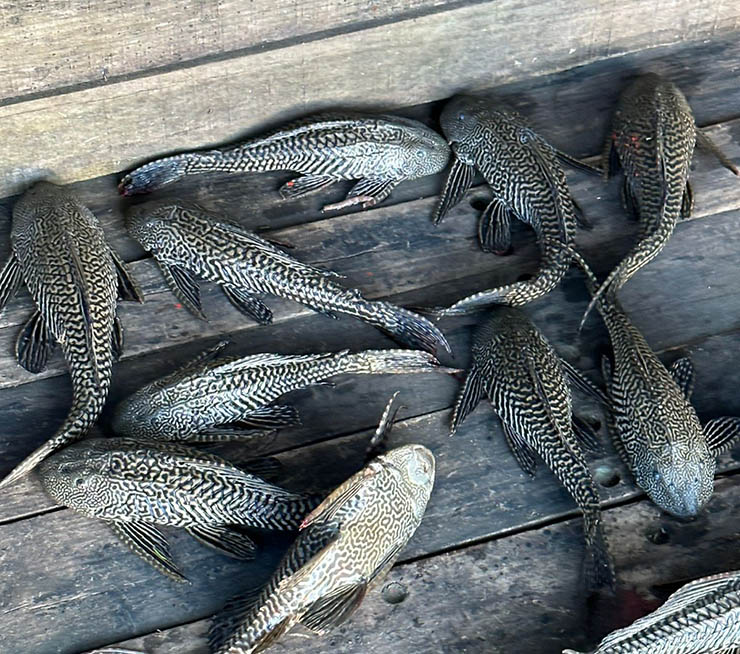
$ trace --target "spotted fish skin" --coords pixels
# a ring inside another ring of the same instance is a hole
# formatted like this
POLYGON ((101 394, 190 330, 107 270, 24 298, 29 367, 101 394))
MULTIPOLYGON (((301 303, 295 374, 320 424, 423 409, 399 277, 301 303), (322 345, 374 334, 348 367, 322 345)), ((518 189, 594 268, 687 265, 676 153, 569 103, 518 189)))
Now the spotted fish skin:
POLYGON ((689 181, 689 169, 695 146, 698 142, 709 150, 734 174, 739 175, 740 171, 696 125, 691 109, 683 93, 671 82, 651 73, 640 77, 627 87, 621 96, 613 121, 612 130, 605 145, 604 166, 608 176, 621 165, 624 173, 622 192, 623 205, 638 218, 640 228, 638 242, 606 279, 598 293, 608 292, 613 296, 630 278, 659 254, 670 238, 680 218, 690 216, 693 206, 693 196, 689 181))
POLYGON ((615 586, 614 572, 602 524, 599 495, 589 469, 580 443, 574 431, 571 395, 562 361, 548 342, 520 309, 502 306, 496 307, 476 331, 472 348, 472 365, 453 411, 452 428, 453 434, 485 394, 502 422, 509 447, 522 468, 531 475, 535 470, 535 453, 541 457, 580 507, 584 517, 584 529, 588 553, 585 569, 586 583, 591 590, 615 586))
POLYGON ((485 249, 500 252, 508 249, 510 240, 509 226, 512 215, 530 226, 535 232, 541 251, 542 262, 540 272, 531 280, 518 282, 472 295, 459 301, 446 310, 445 314, 460 314, 478 310, 492 304, 523 305, 544 295, 556 287, 570 266, 571 258, 557 243, 573 246, 576 223, 575 209, 559 159, 565 157, 531 129, 520 115, 513 111, 493 106, 488 99, 460 96, 450 101, 443 111, 440 121, 444 133, 450 142, 453 154, 453 164, 442 196, 435 212, 435 222, 439 221, 451 207, 461 200, 465 191, 472 183, 474 171, 480 171, 493 193, 494 199, 481 217, 480 237, 485 249))
POLYGON ((296 301, 325 314, 344 313, 360 319, 384 331, 401 343, 434 353, 440 345, 449 351, 449 345, 440 331, 430 322, 414 313, 385 302, 365 300, 358 290, 343 287, 335 281, 336 274, 300 262, 277 247, 254 234, 193 207, 168 203, 155 203, 138 207, 129 215, 128 232, 154 255, 174 293, 198 315, 202 315, 195 276, 218 283, 237 307, 264 324, 271 321, 271 312, 255 295, 265 293, 296 301))
MULTIPOLYGON (((710 654, 724 652, 730 653, 740 646, 740 572, 735 571, 711 576, 687 584, 670 596, 663 606, 629 626, 615 631, 605 637, 591 654, 710 654)), ((580 654, 572 650, 564 650, 564 654, 580 654)))
POLYGON ((214 627, 211 633, 211 648, 221 654, 250 654, 265 649, 298 622, 320 634, 344 622, 359 605, 367 592, 382 581, 421 522, 434 482, 435 461, 431 452, 422 446, 413 444, 394 449, 374 460, 334 491, 305 519, 298 537, 276 572, 253 605, 244 607, 243 614, 230 622, 225 633, 214 627))
MULTIPOLYGON (((202 541, 206 530, 211 530, 212 545, 229 554, 239 555, 239 548, 218 547, 218 529, 226 530, 233 525, 282 530, 295 529, 315 505, 314 501, 302 495, 286 491, 234 466, 220 457, 174 443, 162 443, 124 438, 92 438, 73 444, 43 461, 38 470, 45 491, 55 501, 89 517, 106 521, 121 536, 121 528, 143 531, 138 535, 155 533, 158 525, 185 528, 202 541)), ((176 578, 178 574, 171 561, 156 561, 157 557, 131 547, 160 570, 176 578)), ((247 538, 234 532, 229 535, 246 543, 247 554, 251 555, 254 547, 247 538)), ((143 536, 139 545, 147 545, 143 536)))
MULTIPOLYGON (((300 355, 258 354, 240 358, 231 357, 208 361, 210 353, 205 353, 194 362, 142 388, 120 403, 114 415, 113 428, 119 435, 160 440, 224 440, 228 432, 218 430, 219 426, 248 422, 251 417, 266 420, 270 427, 270 404, 281 396, 295 390, 321 383, 339 374, 405 374, 440 371, 454 374, 457 370, 440 367, 435 358, 425 352, 402 350, 381 350, 355 353, 345 352, 300 355)), ((278 420, 288 407, 276 407, 274 420, 278 420)))
MULTIPOLYGON (((114 344, 119 349, 121 333, 116 321, 116 304, 119 287, 118 277, 126 275, 125 269, 106 243, 103 231, 93 213, 68 191, 51 183, 40 182, 26 192, 14 207, 11 237, 12 255, 3 272, 0 284, 2 296, 1 307, 21 283, 25 284, 38 310, 21 333, 16 348, 20 363, 33 372, 42 371, 55 342, 60 345, 70 373, 73 390, 73 402, 67 418, 52 438, 23 461, 0 484, 4 486, 28 472, 46 456, 66 444, 82 437, 100 414, 110 386, 114 344)), ((134 299, 141 299, 134 281, 126 279, 134 299)))
POLYGON ((119 186, 120 192, 125 195, 148 192, 187 176, 207 172, 239 173, 290 170, 306 175, 289 182, 280 189, 284 198, 295 198, 320 189, 340 180, 360 180, 343 203, 324 207, 330 210, 361 203, 365 208, 383 201, 399 183, 439 172, 446 166, 449 156, 449 148, 443 138, 422 123, 402 117, 349 114, 320 116, 290 124, 263 137, 250 140, 230 148, 182 154, 157 160, 136 169, 124 177, 119 186))

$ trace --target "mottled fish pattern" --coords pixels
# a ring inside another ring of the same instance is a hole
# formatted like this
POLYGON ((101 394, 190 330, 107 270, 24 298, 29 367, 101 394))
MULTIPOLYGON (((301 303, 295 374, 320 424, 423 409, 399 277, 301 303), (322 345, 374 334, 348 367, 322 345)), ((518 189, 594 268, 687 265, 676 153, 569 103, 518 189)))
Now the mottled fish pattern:
POLYGON ((523 471, 533 475, 536 467, 536 456, 541 457, 575 500, 584 515, 584 529, 588 553, 585 571, 587 586, 592 590, 615 585, 614 572, 602 524, 599 495, 584 456, 582 444, 596 450, 598 442, 585 423, 573 417, 571 395, 565 372, 581 381, 578 373, 560 359, 546 339, 519 309, 502 306, 494 309, 475 333, 472 349, 472 364, 453 411, 452 428, 453 434, 483 397, 487 396, 502 423, 507 443, 523 471))
POLYGON ((434 357, 424 351, 388 350, 298 355, 258 354, 240 358, 214 358, 226 344, 222 343, 201 355, 194 361, 169 375, 143 387, 119 404, 114 415, 113 428, 119 435, 160 440, 214 441, 234 439, 250 435, 252 430, 277 428, 297 423, 298 417, 293 406, 271 405, 278 398, 292 391, 321 383, 332 377, 342 374, 406 374, 438 371, 456 374, 455 369, 441 367, 434 357))
POLYGON ((284 199, 297 198, 322 189, 340 180, 359 180, 343 202, 326 206, 324 210, 334 210, 359 204, 368 207, 383 202, 399 183, 440 172, 449 160, 449 148, 443 138, 420 122, 403 117, 358 115, 324 115, 290 124, 265 136, 229 148, 182 154, 157 160, 136 169, 124 177, 119 186, 120 192, 125 195, 148 192, 190 175, 208 172, 238 173, 272 171, 295 171, 303 175, 284 184, 279 191, 284 199))
POLYGON ((357 608, 367 593, 383 580, 421 522, 434 483, 435 461, 430 451, 421 445, 405 445, 378 457, 334 491, 304 520, 298 537, 274 575, 254 602, 247 598, 233 601, 215 621, 210 634, 211 649, 219 654, 250 654, 263 651, 299 622, 316 633, 322 634, 344 622, 357 608))
POLYGON ((42 459, 67 443, 81 438, 98 417, 106 399, 111 380, 112 363, 122 348, 122 331, 116 317, 116 297, 141 301, 140 293, 121 262, 109 247, 95 215, 73 195, 63 188, 47 182, 40 182, 25 193, 14 207, 11 236, 12 254, 0 275, 0 310, 21 285, 25 285, 37 308, 18 336, 16 351, 19 363, 30 372, 42 372, 56 343, 60 346, 69 369, 73 390, 73 403, 65 421, 52 438, 26 458, 0 483, 0 487, 7 485, 33 469, 42 459))
MULTIPOLYGON (((733 654, 740 646, 740 572, 734 571, 703 578, 687 584, 670 596, 659 609, 624 628, 616 630, 602 640, 592 654, 733 654)), ((564 650, 564 654, 580 654, 572 650, 564 650)))
POLYGON ((104 520, 127 546, 158 570, 178 581, 186 580, 174 562, 166 539, 157 526, 183 527, 199 541, 225 554, 239 558, 253 558, 256 547, 248 536, 233 527, 238 526, 282 530, 293 530, 317 503, 309 498, 277 487, 250 473, 248 463, 241 470, 220 457, 174 443, 161 443, 124 438, 92 438, 73 444, 43 461, 38 470, 44 489, 53 500, 86 516, 104 520))
MULTIPOLYGON (((660 508, 679 517, 694 517, 712 496, 717 455, 729 447, 740 434, 740 419, 731 417, 716 418, 703 427, 690 401, 695 374, 690 359, 681 357, 667 370, 616 300, 602 295, 595 302, 609 333, 613 352, 613 362, 604 356, 602 363, 608 398, 615 446, 634 476, 637 483, 660 508)), ((583 261, 578 261, 585 271, 590 292, 596 297, 597 281, 583 261)))
POLYGON ((556 247, 558 243, 573 247, 577 219, 577 208, 570 194, 559 160, 567 161, 581 168, 591 169, 555 149, 529 127, 521 116, 513 111, 496 107, 488 99, 460 96, 449 102, 440 118, 442 128, 450 143, 453 154, 453 163, 434 216, 435 222, 439 222, 452 207, 459 202, 472 183, 476 171, 480 172, 493 193, 493 199, 480 217, 479 238, 484 250, 503 253, 510 249, 510 221, 513 216, 531 226, 535 232, 541 251, 542 262, 540 271, 533 279, 483 291, 465 298, 444 310, 445 314, 460 314, 478 310, 492 304, 523 305, 544 295, 557 286, 569 268, 571 259, 566 250, 556 247))
POLYGON ((219 284, 231 302, 245 314, 263 324, 270 323, 272 313, 257 295, 265 293, 296 301, 324 314, 344 313, 364 321, 384 331, 403 344, 433 352, 440 346, 449 351, 449 345, 440 331, 429 320, 386 302, 365 300, 358 290, 346 288, 337 283, 335 273, 302 263, 271 243, 240 227, 208 214, 198 208, 166 203, 154 203, 135 208, 129 216, 128 232, 154 255, 170 288, 182 303, 198 316, 203 317, 197 278, 202 278, 219 284))
POLYGON ((685 96, 674 84, 655 74, 649 74, 640 77, 625 89, 620 98, 604 153, 604 164, 607 175, 615 173, 620 166, 623 170, 622 200, 625 208, 639 220, 640 231, 637 244, 611 273, 600 288, 599 293, 609 292, 612 297, 634 274, 651 261, 662 251, 672 234, 679 219, 689 217, 693 208, 693 194, 689 181, 689 169, 696 142, 703 145, 717 156, 724 165, 737 175, 740 171, 719 150, 709 138, 699 130, 685 96))

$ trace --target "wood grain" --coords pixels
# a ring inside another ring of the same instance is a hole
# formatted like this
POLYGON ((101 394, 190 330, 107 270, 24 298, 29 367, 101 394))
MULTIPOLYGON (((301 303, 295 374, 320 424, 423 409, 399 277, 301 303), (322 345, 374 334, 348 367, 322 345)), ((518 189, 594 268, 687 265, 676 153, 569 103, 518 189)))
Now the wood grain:
POLYGON ((0 107, 4 136, 0 145, 0 159, 5 163, 0 180, 0 196, 19 192, 30 180, 48 176, 66 183, 128 168, 141 160, 171 151, 230 141, 272 122, 328 107, 389 108, 441 99, 463 89, 485 88, 534 75, 541 75, 648 47, 729 34, 737 30, 740 11, 733 3, 716 3, 711 0, 662 0, 649 4, 636 0, 627 0, 614 12, 609 3, 586 0, 551 0, 523 4, 518 0, 482 2, 413 19, 210 63, 0 107))

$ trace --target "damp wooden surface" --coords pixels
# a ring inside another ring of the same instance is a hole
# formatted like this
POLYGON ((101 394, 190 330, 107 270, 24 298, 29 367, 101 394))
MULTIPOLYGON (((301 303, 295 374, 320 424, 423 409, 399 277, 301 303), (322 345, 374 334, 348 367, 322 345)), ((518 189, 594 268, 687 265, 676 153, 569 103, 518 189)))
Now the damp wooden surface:
MULTIPOLYGON (((732 159, 740 163, 740 88, 735 81, 740 53, 735 4, 668 1, 644 17, 642 2, 612 11, 610 3, 448 1, 312 3, 296 0, 268 3, 198 3, 198 8, 107 1, 34 3, 2 11, 0 45, 15 54, 0 64, 0 119, 5 137, 0 147, 0 253, 5 254, 14 194, 46 166, 62 177, 99 216, 110 242, 130 265, 147 294, 145 305, 120 305, 127 342, 98 431, 107 434, 111 408, 123 397, 226 337, 232 354, 353 350, 394 346, 381 332, 352 319, 331 320, 292 303, 269 299, 276 324, 257 327, 235 311, 216 287, 202 284, 207 323, 191 317, 164 287, 156 265, 124 231, 125 202, 114 193, 121 170, 131 162, 177 148, 227 140, 248 129, 320 106, 345 105, 362 100, 435 125, 443 98, 466 88, 488 89, 515 106, 554 144, 582 157, 598 156, 615 99, 626 81, 642 70, 660 71, 683 87, 698 120, 732 159), (553 18, 538 38, 548 47, 512 37, 546 14, 553 18), (297 75, 309 89, 299 101, 286 97, 297 75), (381 47, 390 65, 357 67, 381 47), (346 67, 329 80, 330 61, 349 51, 346 67), (398 34, 420 48, 393 47, 398 34)), ((590 461, 600 480, 606 523, 620 582, 618 602, 587 616, 579 573, 583 554, 581 522, 574 504, 542 463, 534 480, 518 470, 490 408, 482 403, 453 439, 448 436, 449 410, 460 384, 453 376, 427 374, 408 376, 344 376, 333 387, 314 387, 285 398, 299 409, 304 423, 258 444, 260 452, 276 454, 283 466, 279 481, 290 488, 328 491, 361 466, 367 441, 389 395, 399 389, 405 406, 390 445, 419 441, 432 448, 438 461, 437 483, 424 522, 386 582, 341 629, 319 640, 297 630, 273 648, 277 652, 490 652, 519 650, 547 654, 569 647, 584 648, 609 630, 653 609, 680 581, 738 566, 736 506, 740 498, 740 453, 736 450, 719 461, 717 491, 706 512, 694 523, 675 522, 644 500, 608 442, 601 408, 577 393, 574 411, 599 428, 606 452, 590 461), (407 595, 398 605, 386 602, 388 591, 407 595)), ((262 533, 258 558, 247 565, 222 557, 177 531, 170 532, 176 557, 193 585, 177 586, 129 553, 104 525, 53 505, 32 477, 4 491, 0 507, 0 651, 69 654, 117 643, 154 654, 205 654, 206 620, 230 594, 253 588, 267 578, 290 539, 262 533)), ((429 221, 443 176, 401 185, 381 207, 348 215, 323 215, 319 207, 344 195, 347 184, 292 203, 280 202, 275 191, 289 174, 195 177, 167 189, 166 195, 200 204, 291 245, 294 257, 338 271, 366 295, 416 307, 441 304, 536 271, 539 256, 530 231, 515 224, 513 255, 499 258, 477 250, 476 217, 487 191, 476 185, 438 228, 429 221)), ((693 218, 680 224, 664 252, 625 287, 622 304, 666 362, 689 352, 698 372, 693 401, 702 419, 740 414, 740 301, 736 272, 740 266, 740 180, 698 150, 691 171, 697 204, 693 218)), ((32 308, 22 292, 0 317, 0 476, 51 435, 71 403, 68 377, 58 354, 43 375, 28 375, 13 362, 13 341, 32 308)), ((562 355, 600 383, 599 361, 608 339, 596 316, 576 335, 587 297, 579 272, 572 269, 559 289, 525 309, 562 355)), ((602 275, 630 248, 635 230, 618 203, 619 184, 569 171, 571 189, 595 228, 578 232, 578 245, 602 275)), ((441 321, 456 356, 443 362, 465 368, 475 316, 441 321)))

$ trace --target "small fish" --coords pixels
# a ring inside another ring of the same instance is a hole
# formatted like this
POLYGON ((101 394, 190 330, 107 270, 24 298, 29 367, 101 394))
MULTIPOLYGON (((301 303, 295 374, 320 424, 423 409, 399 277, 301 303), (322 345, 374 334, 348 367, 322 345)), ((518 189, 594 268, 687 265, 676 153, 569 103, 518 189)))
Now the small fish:
POLYGON ((297 539, 282 561, 276 573, 257 597, 246 597, 233 599, 216 619, 209 634, 211 649, 219 654, 249 654, 264 651, 298 622, 320 635, 346 621, 358 607, 367 593, 382 581, 420 524, 434 484, 435 462, 432 452, 420 445, 413 444, 400 447, 379 456, 330 494, 303 522, 297 539))
POLYGON ((279 488, 250 473, 247 463, 241 470, 220 457, 174 443, 157 443, 125 438, 92 438, 73 444, 43 461, 38 470, 45 491, 56 502, 89 517, 104 520, 128 547, 159 571, 177 581, 187 581, 174 562, 167 540, 156 525, 184 528, 200 542, 236 558, 253 558, 256 546, 250 538, 233 527, 240 526, 280 530, 295 530, 316 503, 307 497, 279 488))
POLYGON ((0 482, 0 487, 6 486, 31 470, 44 458, 67 443, 82 438, 101 412, 109 390, 113 360, 120 354, 123 343, 123 332, 116 316, 116 298, 142 302, 141 292, 121 261, 106 243, 104 233, 95 215, 67 190, 46 181, 33 186, 14 206, 11 236, 12 254, 0 273, 0 311, 23 283, 28 290, 37 308, 18 336, 16 351, 19 364, 32 373, 43 372, 56 342, 60 345, 69 369, 73 390, 73 402, 67 418, 52 438, 30 455, 0 482))
POLYGON ((117 405, 112 426, 118 435, 160 440, 215 441, 236 439, 250 435, 254 429, 273 429, 299 423, 298 416, 293 406, 271 405, 274 400, 291 391, 322 383, 333 376, 341 374, 400 374, 438 371, 453 374, 458 370, 441 367, 434 357, 422 351, 388 350, 299 355, 260 354, 239 358, 214 359, 227 343, 221 343, 182 368, 165 377, 143 387, 117 405))
POLYGON ((667 370, 615 299, 597 295, 598 282, 583 260, 574 252, 574 256, 586 274, 587 284, 609 333, 613 352, 613 364, 606 355, 601 361, 610 411, 615 447, 633 474, 637 483, 660 508, 678 517, 685 518, 696 516, 712 495, 717 456, 730 447, 740 433, 740 418, 722 417, 710 421, 703 428, 690 401, 694 383, 694 371, 689 357, 680 358, 667 370))
POLYGON ((119 186, 120 194, 127 195, 149 192, 189 175, 210 172, 240 173, 289 170, 303 174, 280 187, 280 195, 285 199, 295 199, 322 189, 341 180, 359 180, 344 201, 323 207, 325 211, 340 209, 360 204, 364 207, 374 206, 387 198, 395 187, 402 182, 437 173, 446 166, 449 158, 449 147, 442 137, 418 121, 395 116, 351 114, 345 115, 327 115, 292 123, 263 137, 250 140, 230 148, 181 154, 157 160, 136 169, 123 178, 119 186))
POLYGON ((536 468, 536 455, 542 458, 571 495, 583 513, 588 557, 585 569, 586 581, 590 590, 615 586, 614 571, 602 525, 599 496, 582 449, 599 450, 599 444, 596 436, 587 424, 572 415, 572 401, 566 375, 576 384, 591 389, 592 385, 573 368, 561 359, 539 331, 520 309, 502 306, 493 309, 491 315, 479 328, 474 337, 472 352, 473 363, 453 411, 452 434, 486 394, 501 421, 507 442, 516 460, 525 472, 533 476, 536 468))
POLYGON ((510 250, 511 241, 510 226, 512 216, 533 227, 540 246, 542 258, 541 270, 534 279, 480 292, 461 300, 442 312, 447 315, 469 313, 493 304, 523 305, 544 295, 557 286, 569 268, 571 260, 567 252, 551 243, 557 241, 572 247, 577 221, 586 226, 569 191, 564 173, 558 159, 591 172, 598 171, 555 149, 529 127, 521 116, 513 111, 494 106, 485 98, 459 96, 448 103, 442 113, 440 123, 453 151, 453 162, 441 197, 434 214, 434 221, 438 223, 454 205, 459 202, 472 183, 476 169, 480 172, 493 193, 493 199, 480 217, 479 238, 483 250, 503 254, 510 250))
POLYGON ((155 203, 136 207, 129 215, 128 227, 130 235, 153 254, 170 288, 184 306, 203 320, 197 276, 219 284, 228 298, 240 311, 261 324, 270 324, 272 312, 256 295, 266 293, 299 302, 314 310, 334 317, 335 312, 351 315, 384 331, 401 343, 434 353, 440 345, 449 352, 449 346, 444 336, 431 322, 414 313, 386 302, 365 300, 358 290, 345 288, 335 281, 336 273, 302 263, 271 243, 240 227, 213 216, 195 207, 169 203, 155 203))
MULTIPOLYGON (((684 95, 674 84, 653 73, 638 78, 622 93, 604 153, 604 166, 607 176, 615 173, 621 165, 624 175, 621 194, 624 207, 639 220, 640 230, 637 244, 610 274, 600 288, 597 295, 607 291, 613 296, 638 270, 651 261, 662 251, 672 234, 679 219, 689 217, 693 208, 693 193, 689 180, 689 169, 695 145, 699 144, 709 150, 735 175, 740 175, 740 171, 696 125, 692 112, 684 95)), ((587 315, 593 306, 593 301, 587 311, 587 315)))
MULTIPOLYGON (((740 571, 735 571, 706 577, 687 584, 671 595, 659 609, 624 628, 612 632, 602 640, 592 654, 733 654, 740 645, 740 571)), ((573 650, 565 649, 562 654, 580 654, 573 650)))

